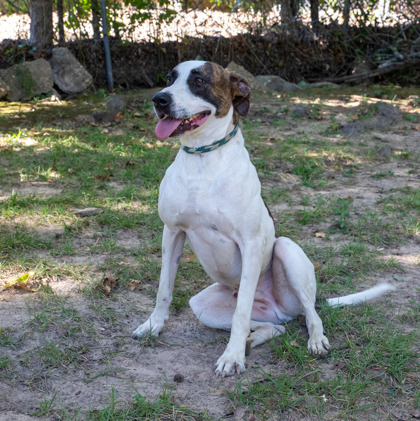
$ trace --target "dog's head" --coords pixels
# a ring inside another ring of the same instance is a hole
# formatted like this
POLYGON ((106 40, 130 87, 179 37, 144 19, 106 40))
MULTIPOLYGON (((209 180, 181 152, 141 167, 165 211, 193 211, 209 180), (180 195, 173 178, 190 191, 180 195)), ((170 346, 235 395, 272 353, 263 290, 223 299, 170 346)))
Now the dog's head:
POLYGON ((244 116, 248 113, 251 88, 245 78, 238 74, 227 70, 215 63, 198 61, 190 61, 179 64, 167 76, 167 87, 153 97, 154 108, 159 120, 155 131, 157 136, 162 139, 170 137, 182 136, 184 133, 200 129, 204 124, 208 125, 211 120, 225 118, 230 112, 235 125, 238 121, 239 115, 244 116))

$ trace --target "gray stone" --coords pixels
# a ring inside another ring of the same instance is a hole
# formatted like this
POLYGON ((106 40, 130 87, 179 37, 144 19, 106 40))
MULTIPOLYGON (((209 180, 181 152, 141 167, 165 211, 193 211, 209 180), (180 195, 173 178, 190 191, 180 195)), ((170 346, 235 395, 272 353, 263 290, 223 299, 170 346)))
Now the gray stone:
POLYGON ((382 146, 378 151, 380 155, 387 157, 391 156, 392 152, 392 149, 390 147, 386 146, 382 146))
POLYGON ((0 100, 7 97, 9 95, 10 87, 6 84, 0 76, 0 100))
POLYGON ((256 75, 255 80, 265 87, 267 89, 277 91, 282 91, 287 92, 302 89, 298 85, 288 82, 280 77, 273 75, 262 75, 257 77, 256 75))
POLYGON ((378 102, 377 105, 377 112, 378 116, 379 116, 386 119, 389 124, 396 123, 400 121, 401 121, 403 114, 401 110, 396 107, 391 105, 384 102, 378 102))
POLYGON ((93 78, 84 68, 71 52, 64 47, 53 48, 52 56, 50 63, 54 79, 54 83, 58 86, 59 89, 66 93, 72 94, 81 92, 85 90, 93 84, 93 78))
POLYGON ((297 104, 295 107, 294 112, 297 116, 302 117, 308 117, 310 114, 310 107, 307 105, 301 104, 297 104))
POLYGON ((117 112, 113 110, 98 110, 93 112, 93 116, 95 123, 99 124, 103 124, 110 123, 114 122, 117 114, 117 112))
POLYGON ((31 99, 36 95, 47 93, 52 91, 53 87, 53 78, 51 68, 46 60, 41 58, 37 60, 15 65, 7 69, 0 71, 0 76, 9 87, 9 91, 7 95, 7 99, 14 102, 31 99))
POLYGON ((250 85, 252 91, 262 91, 266 90, 263 85, 256 81, 255 77, 243 67, 239 65, 232 61, 233 62, 230 62, 226 68, 227 70, 238 73, 246 79, 250 85))
POLYGON ((360 131, 362 128, 360 123, 358 122, 352 122, 345 125, 341 128, 341 132, 345 135, 349 137, 355 137, 359 136, 360 132, 360 131))
POLYGON ((123 112, 125 109, 127 105, 127 97, 120 95, 112 94, 109 98, 107 102, 107 106, 109 110, 115 111, 116 113, 123 112))

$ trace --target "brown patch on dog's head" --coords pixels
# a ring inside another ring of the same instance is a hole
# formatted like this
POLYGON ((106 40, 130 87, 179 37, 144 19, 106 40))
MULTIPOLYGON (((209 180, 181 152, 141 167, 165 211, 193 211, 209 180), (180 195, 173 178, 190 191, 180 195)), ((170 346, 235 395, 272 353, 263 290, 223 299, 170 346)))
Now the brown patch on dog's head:
POLYGON ((216 107, 216 117, 221 118, 227 115, 232 104, 234 108, 234 114, 233 119, 235 125, 239 119, 239 115, 244 116, 248 113, 249 107, 249 101, 251 90, 248 83, 245 78, 236 73, 228 71, 216 63, 207 62, 201 66, 192 70, 187 82, 192 93, 204 99, 216 107))

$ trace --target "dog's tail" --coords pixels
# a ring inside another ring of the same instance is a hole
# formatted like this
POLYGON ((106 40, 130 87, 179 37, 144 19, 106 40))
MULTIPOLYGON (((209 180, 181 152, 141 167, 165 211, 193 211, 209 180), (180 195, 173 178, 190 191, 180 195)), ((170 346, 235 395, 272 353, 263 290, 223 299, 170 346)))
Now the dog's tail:
POLYGON ((361 292, 341 297, 327 299, 326 301, 329 306, 336 307, 350 305, 355 305, 369 301, 374 299, 382 295, 387 292, 397 289, 392 285, 386 283, 382 283, 373 287, 361 292))

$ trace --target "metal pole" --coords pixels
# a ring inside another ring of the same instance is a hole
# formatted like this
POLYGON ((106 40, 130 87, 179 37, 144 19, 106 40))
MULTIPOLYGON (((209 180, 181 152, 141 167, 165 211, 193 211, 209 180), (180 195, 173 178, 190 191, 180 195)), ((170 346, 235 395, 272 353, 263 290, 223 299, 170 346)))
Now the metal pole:
POLYGON ((112 71, 111 56, 109 43, 107 23, 106 8, 106 0, 100 0, 101 8, 101 14, 103 33, 103 39, 105 55, 105 59, 107 79, 108 88, 111 92, 113 89, 113 78, 112 71))

